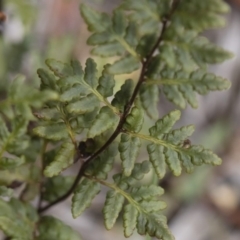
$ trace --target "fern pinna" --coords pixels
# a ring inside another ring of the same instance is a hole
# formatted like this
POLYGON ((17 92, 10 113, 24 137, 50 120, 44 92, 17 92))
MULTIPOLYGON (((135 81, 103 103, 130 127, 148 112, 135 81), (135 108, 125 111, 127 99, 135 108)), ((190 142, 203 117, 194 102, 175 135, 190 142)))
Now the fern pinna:
POLYGON ((1 115, 0 138, 0 180, 1 184, 0 189, 1 196, 11 196, 14 183, 18 182, 26 184, 19 199, 13 198, 9 201, 0 200, 0 227, 8 237, 15 240, 48 239, 80 239, 80 236, 59 220, 49 216, 41 216, 47 209, 65 199, 73 193, 72 204, 72 214, 75 219, 89 206, 94 198, 101 190, 101 184, 109 188, 103 209, 104 222, 107 229, 112 229, 121 211, 123 215, 124 236, 129 237, 136 228, 140 235, 148 235, 165 240, 175 239, 168 228, 166 217, 161 213, 167 204, 159 199, 165 190, 153 183, 144 186, 142 179, 149 173, 154 174, 161 180, 169 170, 177 177, 184 171, 191 173, 195 166, 206 164, 217 165, 221 164, 221 159, 209 150, 199 146, 191 145, 189 140, 195 128, 191 125, 176 129, 172 129, 182 114, 180 110, 175 110, 158 119, 158 104, 160 91, 178 108, 185 108, 187 104, 196 109, 198 105, 196 94, 204 95, 211 91, 229 89, 230 82, 207 71, 208 64, 220 63, 232 57, 231 53, 213 44, 206 38, 200 35, 204 30, 223 26, 225 22, 221 15, 229 11, 229 7, 221 0, 125 0, 111 15, 100 13, 86 5, 81 5, 81 13, 91 33, 87 43, 93 47, 91 53, 96 56, 107 57, 114 57, 114 61, 110 64, 105 65, 101 74, 97 69, 95 61, 89 57, 84 68, 78 61, 64 63, 51 59, 46 60, 47 69, 38 69, 38 75, 41 80, 40 90, 31 89, 19 90, 19 85, 24 83, 22 78, 17 78, 9 88, 8 97, 0 102, 1 115), (127 79, 118 91, 114 91, 116 75, 131 73, 138 70, 139 80, 127 79), (79 161, 82 163, 77 176, 62 176, 62 171, 79 161), (148 126, 150 132, 140 131, 147 116, 155 121, 154 126, 148 126), (108 175, 119 158, 122 168, 121 172, 108 175), (139 161, 139 152, 145 148, 149 160, 139 161), (28 203, 38 195, 40 199, 37 210, 28 203), (35 128, 28 127, 32 124, 35 128))

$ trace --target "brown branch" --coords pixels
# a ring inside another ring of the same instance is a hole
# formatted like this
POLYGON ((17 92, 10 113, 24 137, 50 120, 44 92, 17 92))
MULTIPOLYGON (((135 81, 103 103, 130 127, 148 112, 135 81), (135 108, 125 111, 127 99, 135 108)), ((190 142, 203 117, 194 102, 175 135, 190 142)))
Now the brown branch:
POLYGON ((163 40, 163 36, 167 28, 167 25, 173 13, 176 8, 179 1, 180 0, 174 0, 172 4, 172 7, 170 13, 163 19, 161 32, 159 36, 157 41, 150 52, 142 63, 142 67, 138 82, 129 101, 126 105, 123 113, 118 124, 118 125, 113 133, 105 144, 91 156, 86 160, 80 168, 79 172, 71 188, 62 196, 51 203, 37 210, 39 211, 37 212, 41 213, 45 211, 54 205, 55 205, 69 197, 74 191, 84 174, 84 172, 89 164, 100 154, 111 144, 122 131, 123 126, 126 120, 128 114, 136 98, 140 88, 145 79, 145 74, 149 64, 155 52, 162 41, 163 40))

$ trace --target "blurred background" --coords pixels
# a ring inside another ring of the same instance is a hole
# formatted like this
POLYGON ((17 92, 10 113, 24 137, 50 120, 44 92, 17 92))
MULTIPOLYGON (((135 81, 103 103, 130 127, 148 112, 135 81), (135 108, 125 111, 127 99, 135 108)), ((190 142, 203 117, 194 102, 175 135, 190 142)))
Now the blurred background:
MULTIPOLYGON (((196 130, 191 140, 195 144, 201 144, 217 152, 223 160, 223 164, 219 167, 213 167, 209 166, 196 168, 193 175, 185 174, 177 178, 169 175, 159 183, 165 190, 164 198, 168 204, 166 212, 170 227, 177 240, 240 240, 240 234, 240 0, 228 0, 232 10, 226 17, 228 21, 225 28, 208 32, 204 34, 217 44, 235 53, 235 58, 223 64, 211 67, 211 71, 230 80, 233 84, 229 91, 212 93, 203 98, 199 96, 199 107, 196 111, 189 108, 184 110, 179 125, 195 124, 196 130)), ((4 11, 7 17, 4 22, 4 16, 0 16, 0 98, 4 97, 4 90, 17 73, 21 73, 27 76, 28 83, 37 87, 39 83, 36 73, 36 69, 44 66, 45 58, 54 58, 64 62, 74 58, 80 60, 83 66, 89 56, 90 48, 85 44, 89 34, 84 23, 79 14, 79 6, 80 0, 0 0, 0 11, 4 11)), ((64 221, 80 232, 84 240, 123 240, 121 219, 111 231, 105 231, 101 211, 106 191, 103 190, 99 196, 94 201, 92 207, 76 220, 72 219, 69 207, 70 199, 59 206, 53 208, 46 214, 52 214, 64 221)), ((118 0, 81 0, 102 11, 109 12, 122 1, 118 0)), ((162 97, 159 106, 160 116, 176 108, 162 97)), ((152 239, 134 234, 129 240, 152 239)), ((107 59, 95 58, 101 68, 107 59)), ((122 76, 119 80, 119 85, 124 78, 122 76)))

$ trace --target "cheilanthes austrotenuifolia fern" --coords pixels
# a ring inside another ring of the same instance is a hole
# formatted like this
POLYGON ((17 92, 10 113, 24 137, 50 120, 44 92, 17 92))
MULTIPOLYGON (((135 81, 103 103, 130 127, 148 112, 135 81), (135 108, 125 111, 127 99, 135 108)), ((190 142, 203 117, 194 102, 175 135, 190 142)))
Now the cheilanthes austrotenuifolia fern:
POLYGON ((109 188, 103 208, 103 215, 106 229, 111 229, 122 211, 125 238, 131 236, 135 228, 140 235, 147 234, 163 240, 170 240, 174 239, 168 227, 166 217, 161 213, 167 204, 159 199, 165 190, 153 183, 146 185, 138 183, 150 172, 155 174, 161 180, 169 170, 177 177, 184 171, 191 173, 196 166, 205 164, 220 165, 222 160, 210 150, 201 146, 191 145, 189 139, 195 129, 193 125, 172 129, 181 116, 181 110, 175 110, 159 118, 158 105, 160 91, 178 108, 185 108, 188 104, 194 108, 198 107, 197 94, 204 95, 211 91, 228 89, 231 82, 207 71, 208 64, 220 63, 232 57, 231 53, 213 44, 200 34, 205 30, 224 26, 225 20, 221 15, 229 11, 229 7, 221 0, 123 0, 120 6, 110 15, 96 11, 87 5, 81 5, 80 10, 91 34, 86 43, 92 47, 92 56, 114 57, 114 60, 105 65, 102 72, 98 72, 96 62, 90 57, 83 68, 77 60, 65 63, 51 59, 46 60, 47 69, 38 69, 37 73, 42 83, 39 90, 22 87, 24 81, 22 77, 18 77, 9 88, 7 98, 0 101, 0 195, 9 197, 10 201, 0 200, 0 227, 9 238, 16 240, 67 240, 80 239, 77 233, 58 219, 50 216, 42 216, 43 212, 65 199, 73 193, 72 202, 72 216, 78 218, 101 190, 102 185, 109 188), (138 79, 126 79, 118 91, 114 91, 116 75, 131 73, 137 70, 138 79), (77 176, 62 176, 62 171, 79 161, 81 165, 77 176), (12 197, 14 183, 25 184, 19 199, 12 197), (155 121, 146 135, 141 129, 147 116, 155 121), (108 176, 119 157, 121 161, 122 169, 112 177, 108 176), (139 153, 144 147, 149 156, 148 160, 139 161, 139 153), (39 197, 37 209, 32 206, 30 201, 39 197), (30 127, 34 123, 34 130, 30 127))

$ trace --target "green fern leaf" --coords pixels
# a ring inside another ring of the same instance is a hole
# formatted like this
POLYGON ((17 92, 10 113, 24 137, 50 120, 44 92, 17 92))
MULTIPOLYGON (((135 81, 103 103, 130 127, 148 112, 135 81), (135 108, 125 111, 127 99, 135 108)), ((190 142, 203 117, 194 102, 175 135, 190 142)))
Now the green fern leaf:
POLYGON ((92 123, 95 119, 98 113, 98 109, 95 109, 91 112, 89 112, 85 114, 80 114, 82 115, 78 116, 70 121, 71 126, 73 130, 77 132, 80 128, 81 131, 83 128, 88 128, 93 125, 92 124, 92 123))
POLYGON ((157 106, 159 99, 159 90, 157 86, 155 85, 145 85, 147 84, 143 85, 142 86, 140 90, 140 98, 142 106, 149 117, 156 120, 157 118, 158 120, 158 110, 157 106))
POLYGON ((10 134, 5 122, 1 116, 0 117, 0 142, 1 144, 7 140, 7 138, 9 135, 10 134))
MULTIPOLYGON (((182 94, 178 89, 178 86, 172 85, 166 85, 165 87, 164 85, 163 91, 165 95, 168 99, 168 100, 172 102, 176 105, 183 109, 186 108, 186 102, 182 94)), ((193 106, 196 106, 196 102, 195 98, 193 101, 191 98, 191 102, 193 106)))
POLYGON ((188 126, 183 127, 179 129, 175 130, 169 132, 165 139, 170 143, 175 144, 173 145, 178 145, 182 143, 183 143, 184 140, 188 139, 193 133, 195 129, 196 128, 192 125, 188 125, 188 126))
POLYGON ((161 178, 165 175, 166 170, 165 169, 166 163, 175 176, 180 176, 183 166, 187 172, 191 172, 193 169, 193 165, 199 165, 206 164, 217 165, 221 164, 221 159, 211 152, 211 151, 200 146, 193 146, 192 147, 190 143, 185 146, 185 141, 189 141, 188 138, 193 132, 194 128, 192 125, 175 130, 171 130, 171 129, 175 122, 179 119, 180 115, 180 111, 173 111, 161 119, 156 122, 155 126, 149 129, 150 136, 145 135, 126 131, 125 133, 132 137, 137 137, 141 139, 151 142, 151 143, 147 145, 147 148, 149 155, 150 160, 153 166, 158 177, 161 178))
POLYGON ((25 159, 23 157, 21 158, 16 157, 12 158, 8 157, 4 157, 0 158, 0 168, 1 170, 5 170, 15 168, 20 166, 25 163, 25 159))
POLYGON ((62 171, 68 167, 73 163, 73 157, 75 153, 75 147, 72 143, 68 142, 64 142, 61 147, 59 151, 52 162, 46 167, 44 171, 44 175, 48 177, 52 177, 57 175, 62 171))
MULTIPOLYGON (((82 83, 83 82, 84 74, 82 73, 78 74, 80 75, 76 74, 75 75, 62 78, 61 78, 57 80, 57 84, 62 90, 61 92, 65 93, 63 92, 69 89, 69 88, 75 86, 73 85, 77 86, 77 85, 82 83)), ((81 66, 79 62, 78 61, 79 66, 77 67, 81 68, 81 71, 83 71, 81 66)), ((76 61, 75 64, 77 64, 76 61)), ((84 85, 83 87, 85 87, 84 85)))
POLYGON ((138 43, 138 34, 139 36, 138 31, 137 24, 133 22, 129 22, 129 24, 126 30, 126 34, 125 39, 126 41, 131 47, 136 48, 136 47, 138 43))
POLYGON ((17 116, 16 118, 12 119, 10 127, 11 128, 11 132, 10 133, 6 125, 6 124, 0 116, 0 125, 1 123, 0 132, 0 156, 2 156, 7 150, 7 152, 18 156, 12 157, 8 157, 1 160, 0 159, 0 164, 2 168, 14 167, 14 165, 19 166, 24 163, 24 160, 21 155, 25 149, 29 146, 29 138, 30 137, 26 136, 28 120, 27 120, 21 116, 17 116))
POLYGON ((192 163, 196 165, 200 165, 204 163, 206 164, 219 165, 220 165, 222 161, 221 160, 217 155, 213 154, 210 150, 206 149, 205 149, 201 146, 191 146, 188 150, 184 150, 186 151, 181 154, 188 153, 192 158, 192 163))
POLYGON ((126 176, 122 174, 115 174, 113 177, 114 182, 123 189, 125 189, 134 184, 139 182, 139 180, 143 179, 144 175, 148 173, 149 172, 151 168, 151 164, 146 160, 141 163, 137 163, 135 164, 131 174, 130 176, 126 176))
POLYGON ((110 19, 108 15, 104 13, 100 13, 96 11, 84 4, 82 4, 80 10, 81 10, 81 14, 88 26, 88 30, 91 31, 98 32, 102 32, 108 29, 111 24, 111 23, 110 19))
POLYGON ((127 116, 126 121, 124 125, 124 128, 127 130, 135 132, 139 132, 141 130, 144 120, 143 115, 143 111, 140 109, 136 107, 133 107, 131 110, 130 114, 127 116))
POLYGON ((155 197, 163 195, 164 191, 161 187, 153 185, 149 185, 151 186, 147 186, 133 187, 131 190, 131 195, 134 199, 138 201, 143 200, 150 200, 154 198, 155 197))
POLYGON ((149 34, 158 32, 159 23, 162 16, 166 14, 166 10, 165 1, 149 1, 143 0, 145 1, 137 2, 132 0, 128 0, 123 2, 122 6, 120 7, 124 9, 124 10, 131 11, 129 18, 140 26, 139 30, 142 35, 145 34, 149 34))
POLYGON ((48 89, 57 90, 58 88, 56 84, 56 80, 54 75, 53 75, 48 71, 44 69, 38 69, 37 72, 39 77, 41 81, 40 88, 42 90, 48 89))
POLYGON ((158 200, 158 197, 163 194, 163 189, 157 186, 149 186, 133 187, 131 186, 141 179, 142 179, 143 175, 149 171, 149 162, 145 161, 144 162, 136 164, 131 176, 127 177, 123 175, 118 174, 113 177, 115 182, 118 186, 112 186, 115 192, 114 196, 119 193, 125 197, 129 203, 124 208, 123 218, 124 232, 125 237, 129 237, 132 233, 136 226, 138 231, 140 235, 148 234, 159 239, 168 240, 173 240, 173 237, 170 232, 167 226, 165 217, 160 214, 160 211, 166 207, 166 203, 158 200))
POLYGON ((66 77, 73 75, 73 70, 71 66, 67 64, 61 62, 53 59, 47 59, 46 62, 46 64, 49 68, 56 76, 61 78, 66 77))
POLYGON ((68 132, 65 124, 63 123, 57 123, 59 124, 54 123, 50 123, 47 125, 43 126, 39 126, 35 128, 34 128, 33 132, 37 135, 43 138, 56 141, 68 138, 68 132))
POLYGON ((85 97, 92 92, 85 86, 81 85, 76 85, 78 86, 74 86, 67 89, 62 93, 60 97, 60 101, 64 102, 68 102, 73 100, 74 99, 78 99, 80 97, 85 97))
POLYGON ((13 107, 14 105, 14 114, 18 116, 18 115, 23 116, 23 118, 27 120, 31 120, 35 119, 32 114, 31 107, 38 108, 42 107, 43 103, 47 102, 51 100, 57 100, 59 96, 56 92, 49 90, 45 90, 41 92, 40 92, 36 89, 29 86, 25 84, 25 78, 22 76, 18 76, 12 83, 9 88, 8 91, 8 96, 6 100, 1 101, 0 108, 5 110, 13 107))
POLYGON ((113 12, 113 20, 112 18, 113 24, 113 30, 118 36, 122 36, 122 38, 125 34, 125 31, 127 27, 128 22, 127 21, 126 17, 123 12, 117 9, 113 12))
POLYGON ((128 58, 124 57, 119 60, 109 67, 109 73, 114 74, 119 74, 131 72, 133 68, 135 70, 139 68, 140 59, 135 49, 136 41, 134 40, 133 33, 135 33, 136 28, 134 28, 132 23, 128 23, 127 19, 125 15, 120 9, 116 9, 113 13, 112 20, 107 17, 106 18, 106 14, 100 13, 92 9, 85 5, 81 5, 81 12, 84 19, 88 26, 89 30, 93 32, 93 33, 88 40, 88 44, 95 46, 96 47, 92 50, 92 54, 105 57, 119 55, 121 56, 127 53, 131 55, 128 58), (100 25, 97 21, 101 19, 103 21, 104 18, 104 23, 100 25), (127 64, 131 64, 130 66, 127 64))
POLYGON ((58 121, 62 116, 60 112, 55 108, 44 108, 40 110, 39 110, 36 112, 34 112, 34 116, 38 118, 39 120, 43 120, 50 121, 50 120, 54 121, 58 121))
POLYGON ((88 135, 89 138, 92 138, 96 136, 101 134, 109 129, 110 129, 115 126, 118 121, 118 117, 113 113, 111 109, 105 106, 106 107, 102 107, 100 111, 92 125, 89 130, 88 135))
POLYGON ((72 214, 74 218, 76 218, 81 215, 81 214, 85 209, 89 207, 94 197, 99 193, 100 189, 100 184, 92 181, 88 179, 84 179, 78 186, 74 192, 74 195, 72 199, 72 214))
POLYGON ((10 188, 5 187, 7 186, 0 186, 0 196, 3 197, 12 197, 13 193, 14 193, 12 189, 10 188))
POLYGON ((157 145, 157 144, 152 143, 148 145, 147 144, 147 149, 149 156, 149 158, 159 179, 161 179, 165 176, 166 172, 166 163, 164 152, 164 147, 162 146, 157 145))
POLYGON ((139 212, 138 211, 133 205, 129 204, 128 204, 124 206, 123 220, 124 234, 125 237, 130 237, 133 233, 134 229, 136 228, 137 220, 139 212))
POLYGON ((78 75, 80 77, 84 75, 84 74, 81 64, 80 65, 79 61, 75 60, 73 60, 72 59, 71 64, 73 71, 74 75, 78 75))
MULTIPOLYGON (((175 50, 174 53, 180 65, 182 66, 183 70, 188 72, 196 70, 198 66, 202 67, 208 64, 213 64, 220 63, 228 59, 232 58, 233 55, 229 52, 209 42, 209 40, 204 37, 199 37, 197 31, 190 31, 186 30, 182 27, 171 26, 165 31, 163 39, 164 39, 163 43, 160 47, 160 49, 165 48, 166 44, 170 47, 175 50)), ((171 61, 169 58, 170 56, 167 57, 166 63, 174 61, 175 56, 171 61)))
POLYGON ((151 236, 155 236, 159 239, 168 240, 173 240, 174 238, 167 227, 166 221, 164 217, 156 213, 146 214, 148 213, 142 213, 140 212, 138 217, 137 224, 137 228, 138 232, 140 235, 144 235, 148 234, 151 236))
POLYGON ((68 104, 67 108, 68 112, 73 113, 83 114, 86 113, 91 112, 97 107, 99 107, 99 101, 97 97, 93 94, 92 93, 84 97, 77 101, 73 102, 69 104, 68 104))
POLYGON ((70 188, 72 185, 74 181, 74 177, 70 176, 60 176, 60 175, 55 177, 47 179, 48 180, 44 183, 44 187, 45 191, 43 192, 43 196, 42 196, 45 201, 52 202, 54 201, 65 194, 70 188))
POLYGON ((176 111, 171 111, 170 113, 166 115, 162 118, 157 121, 154 126, 149 129, 149 132, 151 136, 158 138, 162 138, 163 134, 169 133, 169 132, 172 128, 176 122, 177 121, 180 119, 181 113, 179 110, 174 110, 176 111))
POLYGON ((121 140, 119 144, 119 148, 120 156, 121 160, 122 160, 123 174, 127 176, 130 176, 136 160, 138 156, 140 150, 141 144, 141 142, 139 138, 131 137, 125 134, 122 134, 121 136, 121 140))
MULTIPOLYGON (((88 37, 87 44, 93 46, 98 45, 102 46, 102 44, 107 44, 105 43, 112 44, 110 43, 114 42, 114 37, 111 33, 107 31, 102 31, 104 32, 97 32, 93 33, 89 38, 88 37)), ((119 44, 117 43, 112 43, 115 44, 119 44)))
POLYGON ((104 69, 102 73, 102 75, 99 79, 99 84, 97 88, 97 91, 105 98, 109 97, 113 95, 113 90, 115 85, 115 81, 113 75, 109 74, 108 73, 107 71, 108 65, 105 65, 104 69))
POLYGON ((193 29, 199 31, 201 31, 212 28, 216 28, 225 26, 225 19, 219 14, 226 13, 229 11, 229 7, 225 2, 217 0, 209 1, 204 0, 200 2, 198 1, 193 0, 193 1, 187 3, 185 2, 181 2, 178 6, 177 10, 173 16, 173 24, 186 26, 184 27, 191 29, 193 29), (188 20, 191 19, 191 21, 188 20))
MULTIPOLYGON (((161 54, 159 54, 159 59, 163 60, 170 69, 174 69, 177 65, 178 61, 178 57, 175 52, 174 48, 169 44, 164 44, 159 47, 159 50, 161 54)), ((192 63, 189 65, 192 66, 192 63)), ((186 64, 184 63, 183 63, 184 65, 186 64)))
POLYGON ((180 176, 182 170, 181 163, 179 160, 178 153, 170 148, 167 148, 167 149, 164 154, 166 159, 166 161, 169 167, 175 176, 180 176))
POLYGON ((85 172, 88 175, 93 176, 99 179, 107 179, 108 174, 111 170, 113 166, 115 158, 118 152, 117 149, 117 143, 113 143, 101 154, 100 154, 98 158, 91 163, 88 167, 85 172))
POLYGON ((140 205, 146 212, 151 213, 160 211, 166 208, 166 206, 167 206, 165 202, 157 200, 143 200, 139 202, 140 205))
POLYGON ((0 228, 8 237, 17 238, 21 238, 25 240, 30 240, 32 239, 32 235, 34 231, 36 221, 38 220, 37 217, 36 211, 32 206, 27 203, 24 203, 16 199, 12 198, 9 202, 6 202, 1 199, 0 200, 0 228))
POLYGON ((85 82, 94 89, 96 88, 98 84, 97 73, 97 67, 95 62, 91 59, 87 59, 86 64, 84 79, 85 82))
POLYGON ((39 223, 39 235, 37 238, 37 240, 51 240, 55 239, 62 240, 81 240, 81 238, 78 233, 77 233, 71 229, 68 225, 66 225, 61 221, 53 217, 49 216, 42 216, 39 223))
POLYGON ((155 82, 150 80, 150 83, 163 84, 163 91, 168 99, 174 103, 178 106, 184 108, 186 105, 186 101, 195 109, 198 105, 195 93, 196 92, 202 95, 206 95, 209 91, 224 90, 229 88, 231 84, 229 81, 223 78, 215 76, 214 74, 208 73, 202 70, 198 70, 191 72, 178 71, 174 72, 175 71, 168 69, 164 69, 166 70, 161 71, 161 80, 155 82))
POLYGON ((110 230, 114 225, 116 221, 123 206, 124 201, 124 197, 115 191, 111 190, 112 191, 108 191, 105 202, 103 210, 104 220, 105 225, 106 229, 110 230))
POLYGON ((135 58, 131 56, 127 56, 117 61, 110 66, 108 68, 108 72, 111 74, 116 74, 131 73, 139 68, 140 65, 138 60, 135 58))
POLYGON ((192 159, 192 157, 184 153, 179 153, 179 157, 181 160, 183 168, 185 169, 187 173, 192 173, 194 169, 194 165, 192 159))
POLYGON ((157 41, 157 36, 155 32, 154 34, 146 35, 141 38, 137 47, 137 51, 143 58, 148 57, 146 56, 150 53, 154 46, 157 41))
POLYGON ((133 80, 129 79, 128 80, 127 79, 123 85, 122 85, 120 90, 116 93, 114 99, 113 99, 111 104, 119 109, 120 109, 121 112, 123 112, 124 108, 130 99, 133 91, 134 85, 133 80))

